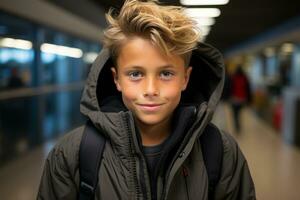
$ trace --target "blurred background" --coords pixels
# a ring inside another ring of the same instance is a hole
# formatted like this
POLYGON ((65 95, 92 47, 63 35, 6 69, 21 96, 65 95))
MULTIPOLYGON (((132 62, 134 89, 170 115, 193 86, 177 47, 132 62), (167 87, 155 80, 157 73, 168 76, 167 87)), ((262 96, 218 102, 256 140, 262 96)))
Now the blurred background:
MULTIPOLYGON (((104 15, 110 7, 120 8, 124 0, 0 0, 0 199, 11 200, 30 200, 35 199, 45 157, 60 136, 85 122, 79 111, 80 96, 90 67, 102 47, 101 40, 106 23, 104 15)), ((226 66, 226 79, 222 101, 219 105, 213 120, 219 127, 231 133, 237 140, 248 161, 256 187, 258 199, 267 200, 271 199, 286 200, 300 199, 300 130, 300 1, 294 0, 180 0, 161 0, 160 2, 170 5, 183 5, 186 9, 186 13, 197 21, 202 34, 201 41, 213 45, 223 53, 226 66)))

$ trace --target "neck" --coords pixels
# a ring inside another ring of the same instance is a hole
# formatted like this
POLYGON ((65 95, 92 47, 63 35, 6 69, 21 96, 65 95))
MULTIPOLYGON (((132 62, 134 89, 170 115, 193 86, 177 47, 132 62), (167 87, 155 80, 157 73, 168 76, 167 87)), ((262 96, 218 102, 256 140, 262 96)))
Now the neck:
POLYGON ((154 146, 160 144, 166 139, 167 139, 171 132, 171 118, 169 119, 167 119, 162 122, 158 124, 152 125, 146 124, 139 121, 137 121, 137 125, 141 136, 143 146, 154 146))

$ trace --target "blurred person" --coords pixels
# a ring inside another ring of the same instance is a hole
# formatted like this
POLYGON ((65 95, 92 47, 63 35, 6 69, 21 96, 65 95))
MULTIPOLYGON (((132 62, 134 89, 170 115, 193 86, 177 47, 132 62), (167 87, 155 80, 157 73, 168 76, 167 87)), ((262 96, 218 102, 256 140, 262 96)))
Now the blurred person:
MULTIPOLYGON (((0 113, 0 120, 2 121, 2 125, 0 127, 0 131, 4 132, 2 140, 3 149, 8 153, 2 157, 4 160, 9 159, 15 155, 19 154, 17 144, 19 140, 23 140, 24 135, 24 130, 28 125, 26 118, 29 115, 26 111, 26 104, 24 101, 17 98, 10 98, 9 100, 5 100, 1 102, 0 113)), ((4 89, 15 89, 23 87, 25 85, 23 80, 20 76, 19 71, 17 67, 11 67, 10 70, 10 76, 4 89)))
POLYGON ((244 71, 243 70, 241 65, 239 65, 233 75, 231 75, 230 80, 230 98, 233 115, 233 119, 236 132, 239 133, 241 130, 241 124, 240 115, 242 108, 251 102, 252 97, 250 89, 250 85, 249 80, 244 71))
POLYGON ((89 120, 87 124, 72 131, 63 137, 49 154, 45 164, 37 198, 41 200, 56 199, 162 199, 179 200, 190 199, 256 199, 254 185, 245 159, 234 139, 210 123, 215 108, 221 96, 224 79, 224 67, 221 53, 205 43, 198 43, 199 34, 195 27, 196 23, 185 15, 181 7, 163 6, 154 0, 144 1, 126 0, 118 15, 114 15, 111 11, 107 14, 109 25, 104 34, 104 48, 91 68, 81 100, 81 111, 89 120), (94 150, 92 146, 101 138, 105 141, 104 149, 94 150), (90 140, 91 133, 95 133, 95 138, 90 140), (92 171, 85 171, 86 167, 91 167, 92 171), (101 165, 94 168, 95 161, 101 165), (84 154, 86 149, 91 150, 84 154), (100 156, 94 159, 96 154, 100 156))
POLYGON ((22 87, 24 86, 24 83, 22 79, 19 74, 18 68, 14 67, 11 70, 11 75, 8 80, 7 87, 7 88, 12 89, 22 87))

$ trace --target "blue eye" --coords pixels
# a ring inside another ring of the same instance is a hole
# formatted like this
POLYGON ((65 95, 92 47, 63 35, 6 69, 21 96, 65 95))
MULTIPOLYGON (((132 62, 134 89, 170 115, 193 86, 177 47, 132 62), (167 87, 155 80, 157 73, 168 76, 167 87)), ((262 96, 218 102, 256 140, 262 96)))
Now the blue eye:
POLYGON ((131 80, 140 80, 138 79, 142 78, 142 73, 138 71, 131 71, 133 72, 129 72, 128 75, 131 80))
POLYGON ((160 77, 163 79, 167 80, 171 79, 174 75, 174 73, 169 71, 163 71, 162 73, 161 71, 160 77))

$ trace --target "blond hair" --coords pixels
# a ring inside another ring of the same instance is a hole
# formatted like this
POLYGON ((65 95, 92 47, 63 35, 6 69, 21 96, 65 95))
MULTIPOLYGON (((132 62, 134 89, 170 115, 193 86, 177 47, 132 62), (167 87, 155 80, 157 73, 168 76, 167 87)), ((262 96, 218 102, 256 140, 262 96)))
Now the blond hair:
POLYGON ((105 31, 103 40, 104 46, 110 50, 113 59, 117 59, 122 44, 132 38, 137 37, 141 37, 150 40, 152 44, 158 47, 164 54, 168 56, 173 54, 182 56, 187 66, 191 53, 191 52, 196 46, 199 39, 199 32, 196 28, 196 22, 184 14, 183 8, 175 6, 160 6, 157 0, 150 0, 146 1, 136 0, 126 0, 118 15, 114 15, 114 10, 110 9, 106 16, 109 26, 105 31))

